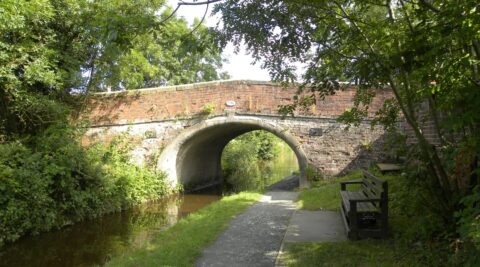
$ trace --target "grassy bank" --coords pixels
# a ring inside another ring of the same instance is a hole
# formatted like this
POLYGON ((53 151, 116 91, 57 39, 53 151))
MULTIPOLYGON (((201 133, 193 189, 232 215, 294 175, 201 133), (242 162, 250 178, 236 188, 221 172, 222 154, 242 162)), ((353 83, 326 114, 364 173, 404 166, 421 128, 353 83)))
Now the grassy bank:
MULTIPOLYGON (((390 176, 380 176, 389 182, 390 192, 390 212, 389 217, 392 237, 386 240, 372 240, 329 242, 315 242, 288 244, 284 247, 285 252, 282 259, 286 266, 404 266, 447 266, 444 256, 448 249, 443 244, 425 243, 419 238, 415 239, 405 237, 408 231, 413 231, 411 221, 415 218, 409 218, 401 212, 399 202, 402 201, 398 193, 405 190, 400 177, 390 176)), ((315 182, 311 188, 300 193, 297 204, 300 209, 313 210, 339 210, 340 200, 339 189, 340 191, 339 181, 358 179, 362 175, 360 171, 356 171, 344 176, 331 180, 315 182)))
POLYGON ((243 211, 258 200, 261 195, 257 193, 251 193, 243 192, 232 196, 225 197, 219 201, 208 206, 195 213, 189 215, 170 228, 165 231, 160 233, 154 240, 144 247, 112 260, 106 266, 192 266, 197 258, 201 255, 202 250, 216 239, 220 233, 224 231, 231 219, 243 211))
POLYGON ((359 171, 355 171, 349 174, 335 179, 323 180, 313 182, 311 189, 300 192, 297 203, 299 209, 312 210, 330 210, 334 211, 339 210, 340 197, 339 192, 339 182, 342 181, 357 179, 361 178, 363 172, 359 171))

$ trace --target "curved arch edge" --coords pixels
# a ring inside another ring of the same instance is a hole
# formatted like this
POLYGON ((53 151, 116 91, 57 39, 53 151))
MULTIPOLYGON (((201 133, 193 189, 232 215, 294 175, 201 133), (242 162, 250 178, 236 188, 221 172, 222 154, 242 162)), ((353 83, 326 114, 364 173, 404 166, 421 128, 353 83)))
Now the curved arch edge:
POLYGON ((246 116, 235 116, 233 117, 217 117, 203 121, 186 129, 170 142, 162 152, 158 160, 158 169, 166 173, 168 181, 170 185, 176 187, 179 183, 181 177, 178 171, 177 166, 182 164, 181 160, 178 155, 182 153, 182 147, 193 139, 203 134, 207 134, 214 129, 222 129, 218 127, 225 127, 240 126, 252 130, 264 130, 272 133, 287 143, 294 152, 297 158, 298 164, 300 171, 300 188, 310 187, 305 174, 308 163, 308 159, 301 145, 296 138, 290 133, 288 129, 279 126, 254 117, 246 116))

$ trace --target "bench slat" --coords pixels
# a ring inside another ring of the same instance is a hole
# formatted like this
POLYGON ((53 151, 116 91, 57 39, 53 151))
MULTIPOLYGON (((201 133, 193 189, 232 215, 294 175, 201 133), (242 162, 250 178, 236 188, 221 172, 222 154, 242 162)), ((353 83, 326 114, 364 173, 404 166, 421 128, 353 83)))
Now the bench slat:
POLYGON ((375 193, 375 197, 379 197, 381 193, 382 189, 380 188, 382 187, 377 184, 375 184, 375 182, 365 178, 361 181, 363 181, 364 189, 371 191, 374 195, 375 193))
MULTIPOLYGON (((349 210, 350 212, 350 201, 348 200, 364 200, 368 199, 362 192, 350 191, 341 191, 342 201, 348 213, 349 210)), ((357 205, 357 212, 377 212, 378 210, 375 205, 374 205, 370 202, 358 202, 357 205)))
POLYGON ((380 198, 380 194, 376 194, 378 193, 374 191, 369 188, 363 188, 362 192, 366 195, 367 198, 376 199, 380 198))
POLYGON ((369 172, 365 170, 364 169, 363 173, 365 177, 367 177, 372 180, 376 182, 380 188, 383 184, 384 183, 386 183, 386 181, 381 180, 369 172))

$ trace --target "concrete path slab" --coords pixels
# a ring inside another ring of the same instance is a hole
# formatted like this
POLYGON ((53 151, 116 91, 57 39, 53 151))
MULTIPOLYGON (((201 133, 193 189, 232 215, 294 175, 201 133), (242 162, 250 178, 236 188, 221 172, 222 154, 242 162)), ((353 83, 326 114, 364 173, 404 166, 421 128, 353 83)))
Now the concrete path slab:
POLYGON ((225 232, 209 247, 204 250, 202 256, 196 261, 196 266, 237 266, 241 267, 250 266, 275 266, 275 262, 292 215, 296 207, 294 202, 299 194, 295 192, 277 191, 272 191, 265 194, 263 198, 243 213, 231 221, 229 226, 225 232))
POLYGON ((333 241, 339 241, 346 240, 346 235, 341 216, 339 212, 329 211, 313 211, 297 210, 292 217, 284 241, 285 243, 292 242, 310 242, 333 241))

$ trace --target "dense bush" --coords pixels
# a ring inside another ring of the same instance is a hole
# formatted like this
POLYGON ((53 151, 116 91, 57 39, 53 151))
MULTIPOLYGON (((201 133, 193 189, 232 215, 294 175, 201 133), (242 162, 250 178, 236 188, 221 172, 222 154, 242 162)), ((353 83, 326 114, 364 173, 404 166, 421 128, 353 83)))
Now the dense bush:
POLYGON ((148 163, 152 165, 137 166, 131 162, 130 153, 137 143, 126 135, 118 135, 109 144, 99 143, 94 145, 89 148, 89 155, 102 166, 104 173, 104 179, 109 183, 113 183, 112 192, 109 193, 113 199, 118 199, 117 205, 122 204, 120 207, 124 207, 133 204, 144 202, 167 194, 170 190, 165 182, 165 174, 156 171, 155 160, 148 163))
POLYGON ((80 133, 72 128, 63 126, 51 126, 40 135, 19 141, 8 141, 0 144, 0 246, 6 242, 13 241, 26 234, 34 234, 54 228, 58 228, 77 221, 97 216, 104 213, 116 211, 147 200, 158 198, 168 193, 168 188, 164 181, 164 175, 147 168, 138 167, 128 162, 129 147, 124 144, 128 143, 121 138, 116 139, 108 145, 95 145, 88 149, 82 148, 78 142, 80 133))
POLYGON ((251 152, 256 150, 255 143, 242 142, 238 140, 232 140, 223 153, 222 161, 225 182, 226 182, 228 189, 236 192, 258 188, 260 185, 261 172, 258 163, 258 159, 256 154, 251 152))
MULTIPOLYGON (((389 203, 390 225, 394 240, 398 248, 416 251, 416 259, 419 266, 437 265, 440 261, 445 266, 478 266, 480 262, 480 194, 476 193, 462 199, 463 206, 454 218, 448 217, 449 213, 440 212, 446 207, 440 207, 437 194, 433 193, 425 183, 425 173, 419 165, 417 169, 410 168, 398 176, 388 175, 382 177, 389 181, 389 203), (452 224, 451 221, 457 222, 452 224)), ((377 175, 382 176, 377 171, 377 175)))
POLYGON ((468 266, 480 266, 480 186, 474 189, 474 193, 465 197, 460 201, 464 207, 455 214, 458 220, 458 226, 457 230, 459 235, 459 239, 457 243, 457 251, 455 259, 456 261, 460 261, 468 266))
POLYGON ((277 156, 278 152, 277 147, 282 141, 272 134, 264 131, 253 131, 236 138, 227 145, 222 154, 222 169, 227 191, 233 191, 237 192, 245 190, 249 190, 262 189, 275 181, 271 181, 270 176, 272 171, 269 163, 277 156))

